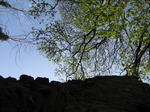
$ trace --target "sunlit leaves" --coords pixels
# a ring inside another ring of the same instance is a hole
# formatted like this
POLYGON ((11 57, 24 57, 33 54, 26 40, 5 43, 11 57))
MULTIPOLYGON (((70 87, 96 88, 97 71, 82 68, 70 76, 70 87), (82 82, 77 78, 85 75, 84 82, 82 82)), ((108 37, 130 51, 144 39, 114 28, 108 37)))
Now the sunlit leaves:
POLYGON ((148 30, 149 23, 148 10, 148 2, 144 0, 139 1, 135 0, 77 0, 67 0, 55 1, 57 5, 51 5, 49 1, 47 4, 44 0, 39 1, 36 5, 33 4, 34 17, 43 16, 47 18, 46 22, 45 20, 41 21, 46 23, 46 27, 41 30, 37 30, 35 34, 37 34, 38 42, 38 46, 39 50, 43 52, 51 61, 61 64, 59 72, 64 73, 64 71, 69 79, 70 77, 78 79, 79 78, 84 78, 88 77, 92 74, 96 75, 97 74, 107 73, 115 66, 120 65, 121 72, 126 72, 130 75, 132 75, 136 72, 138 77, 140 75, 143 77, 149 74, 148 68, 149 64, 148 60, 149 58, 149 44, 150 42, 148 30), (59 19, 54 20, 50 21, 49 20, 49 17, 55 17, 58 13, 59 19))

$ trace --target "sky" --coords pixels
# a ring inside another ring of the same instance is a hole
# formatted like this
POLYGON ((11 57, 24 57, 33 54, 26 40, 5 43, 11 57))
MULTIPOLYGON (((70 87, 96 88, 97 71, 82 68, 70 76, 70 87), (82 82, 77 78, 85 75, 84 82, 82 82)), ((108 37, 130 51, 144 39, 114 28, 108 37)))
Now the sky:
MULTIPOLYGON (((16 46, 20 43, 14 43, 14 42, 10 40, 11 41, 5 41, 1 42, 0 40, 0 75, 5 78, 11 76, 9 77, 13 77, 19 79, 20 75, 24 74, 29 75, 35 78, 38 77, 45 77, 49 78, 50 81, 55 80, 60 80, 58 79, 60 78, 55 76, 55 71, 56 65, 48 60, 46 57, 42 56, 36 48, 36 47, 31 45, 21 46, 16 46)), ((26 32, 30 31, 30 29, 34 26, 38 26, 39 24, 29 17, 23 14, 24 13, 19 13, 15 11, 11 10, 7 10, 3 7, 0 7, 0 26, 4 28, 4 32, 8 34, 11 38, 14 38, 15 36, 24 34, 26 32)), ((29 7, 30 6, 28 2, 26 2, 19 0, 11 0, 13 1, 6 0, 10 3, 15 7, 22 8, 26 11, 29 7)))

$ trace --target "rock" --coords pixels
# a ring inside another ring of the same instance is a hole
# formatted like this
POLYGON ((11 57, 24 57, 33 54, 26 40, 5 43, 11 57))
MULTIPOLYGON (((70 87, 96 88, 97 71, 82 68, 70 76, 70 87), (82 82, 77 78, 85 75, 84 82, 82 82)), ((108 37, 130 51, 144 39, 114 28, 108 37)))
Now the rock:
POLYGON ((1 76, 0 77, 0 87, 3 86, 3 83, 5 79, 1 76))
POLYGON ((55 81, 49 82, 48 78, 39 78, 39 77, 34 80, 31 76, 21 75, 19 81, 15 79, 10 77, 5 79, 2 77, 0 77, 0 112, 150 112, 150 85, 140 82, 136 77, 126 76, 99 76, 81 81, 83 80, 74 80, 62 83, 55 81))
POLYGON ((48 78, 44 78, 38 77, 34 80, 38 83, 41 84, 49 84, 49 79, 48 78))
POLYGON ((6 77, 6 81, 10 83, 14 83, 18 81, 14 78, 10 77, 8 77, 7 79, 6 77))
POLYGON ((4 79, 0 74, 0 80, 3 80, 4 79))
POLYGON ((19 80, 22 82, 31 82, 35 79, 32 77, 24 74, 20 76, 19 80))

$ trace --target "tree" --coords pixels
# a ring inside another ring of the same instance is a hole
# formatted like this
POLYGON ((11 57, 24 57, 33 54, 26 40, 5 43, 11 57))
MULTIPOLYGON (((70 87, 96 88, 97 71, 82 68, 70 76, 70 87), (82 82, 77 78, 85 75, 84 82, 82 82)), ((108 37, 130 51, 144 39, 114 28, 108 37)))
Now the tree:
MULTIPOLYGON (((14 42, 25 43, 31 44, 32 43, 33 45, 33 40, 35 40, 28 37, 29 35, 29 33, 23 35, 15 36, 20 38, 14 38, 10 36, 6 33, 7 32, 3 30, 6 29, 4 30, 8 29, 3 27, 4 25, 3 21, 1 19, 2 23, 0 25, 0 40, 2 41, 6 41, 10 40, 14 42)), ((11 12, 15 11, 16 13, 19 12, 23 13, 24 15, 28 15, 28 11, 26 11, 22 9, 17 8, 12 6, 11 3, 7 2, 8 1, 1 0, 0 3, 0 7, 2 7, 0 11, 0 13, 4 13, 11 12)))
POLYGON ((37 17, 44 16, 40 23, 45 25, 45 27, 40 29, 33 28, 33 33, 36 37, 38 49, 50 60, 60 65, 60 67, 57 71, 58 73, 66 75, 66 78, 84 79, 90 77, 94 75, 98 75, 107 74, 113 71, 116 66, 122 73, 139 77, 141 79, 146 77, 148 78, 150 74, 150 41, 148 29, 149 27, 149 18, 148 14, 149 4, 147 0, 87 0, 54 0, 54 3, 47 3, 43 0, 37 0, 40 2, 31 1, 34 3, 30 11, 32 16, 36 19, 37 17))

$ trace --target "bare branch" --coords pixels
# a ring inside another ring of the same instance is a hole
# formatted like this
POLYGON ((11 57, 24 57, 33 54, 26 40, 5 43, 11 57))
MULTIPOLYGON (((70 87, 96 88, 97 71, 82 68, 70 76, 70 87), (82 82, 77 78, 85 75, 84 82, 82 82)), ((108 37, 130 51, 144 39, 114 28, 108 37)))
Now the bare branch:
POLYGON ((24 13, 28 13, 28 11, 22 10, 14 7, 7 2, 4 1, 0 1, 0 5, 7 8, 15 10, 15 11, 19 11, 24 13))

